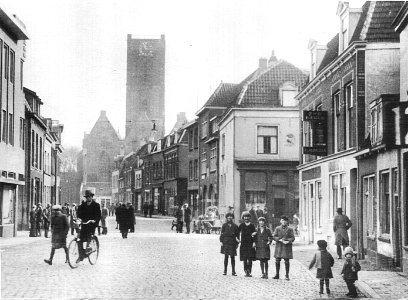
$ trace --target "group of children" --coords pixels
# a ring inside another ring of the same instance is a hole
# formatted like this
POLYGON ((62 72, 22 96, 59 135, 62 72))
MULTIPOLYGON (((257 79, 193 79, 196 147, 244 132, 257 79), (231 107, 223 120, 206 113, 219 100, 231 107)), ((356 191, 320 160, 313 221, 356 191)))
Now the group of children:
MULTIPOLYGON (((317 269, 316 279, 317 277, 320 281, 320 289, 319 293, 323 295, 324 285, 326 286, 326 293, 330 296, 330 290, 329 281, 333 276, 331 268, 334 264, 334 260, 331 254, 327 250, 327 242, 324 240, 317 241, 318 249, 309 265, 309 270, 315 266, 317 269)), ((357 291, 355 285, 355 281, 358 280, 358 272, 362 268, 357 260, 352 247, 346 247, 344 251, 344 255, 346 259, 343 266, 341 274, 343 278, 347 285, 349 292, 345 295, 354 298, 358 296, 357 291)))
MULTIPOLYGON (((244 264, 245 277, 252 277, 252 261, 259 260, 262 273, 262 278, 268 279, 268 262, 271 257, 270 245, 273 241, 276 242, 274 255, 275 261, 276 274, 272 279, 279 279, 280 263, 283 258, 286 274, 284 279, 289 280, 289 273, 290 265, 289 260, 293 258, 292 245, 295 239, 294 232, 292 228, 288 226, 288 216, 282 216, 280 221, 281 225, 275 228, 273 233, 265 225, 265 220, 262 216, 258 220, 258 227, 250 222, 251 215, 245 211, 242 216, 243 221, 238 227, 233 221, 233 216, 230 212, 226 216, 226 223, 223 224, 220 237, 221 249, 221 253, 224 254, 224 270, 223 275, 227 274, 228 261, 231 260, 232 275, 237 276, 235 269, 235 258, 238 246, 240 246, 240 259, 244 264)), ((331 254, 327 250, 327 242, 324 240, 317 240, 318 250, 314 255, 309 267, 310 270, 314 265, 317 269, 316 277, 320 280, 320 294, 323 294, 324 284, 326 287, 326 294, 330 294, 329 280, 334 277, 331 269, 334 264, 334 260, 331 254)), ((347 285, 349 293, 345 295, 353 298, 358 297, 355 282, 358 278, 357 274, 361 267, 357 260, 351 247, 346 247, 344 251, 344 255, 346 259, 341 273, 347 285)))

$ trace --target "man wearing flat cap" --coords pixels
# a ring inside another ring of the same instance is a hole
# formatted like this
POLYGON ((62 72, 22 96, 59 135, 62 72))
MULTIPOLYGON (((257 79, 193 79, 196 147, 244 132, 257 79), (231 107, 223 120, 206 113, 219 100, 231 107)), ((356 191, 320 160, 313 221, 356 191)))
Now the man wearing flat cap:
POLYGON ((95 201, 93 199, 94 194, 90 190, 86 190, 84 196, 86 201, 81 204, 78 209, 77 214, 77 218, 79 219, 84 223, 91 220, 90 224, 82 224, 80 231, 80 241, 78 242, 78 246, 80 254, 78 261, 84 260, 85 256, 85 252, 83 248, 83 242, 86 241, 88 247, 90 240, 91 236, 95 234, 95 230, 100 221, 101 217, 101 209, 99 204, 95 201))
POLYGON ((342 246, 344 250, 344 248, 349 245, 349 239, 347 230, 352 226, 352 222, 350 220, 347 215, 343 214, 343 211, 341 207, 340 207, 336 209, 337 213, 338 214, 334 217, 333 224, 333 230, 335 234, 335 244, 337 247, 338 260, 342 258, 342 246))

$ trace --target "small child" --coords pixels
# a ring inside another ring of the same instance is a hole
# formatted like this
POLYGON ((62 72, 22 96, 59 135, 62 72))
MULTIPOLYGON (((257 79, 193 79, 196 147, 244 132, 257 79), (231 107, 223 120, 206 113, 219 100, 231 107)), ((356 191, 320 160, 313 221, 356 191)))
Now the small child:
POLYGON ((334 260, 331 254, 327 250, 327 242, 324 240, 318 240, 317 242, 318 248, 318 252, 315 253, 313 258, 309 265, 309 269, 316 265, 317 271, 316 278, 320 279, 320 289, 319 294, 323 294, 323 288, 326 283, 326 291, 327 295, 330 295, 329 281, 333 276, 331 268, 334 264, 334 260))
POLYGON ((354 298, 358 297, 357 291, 355 285, 355 281, 358 280, 358 274, 357 274, 361 269, 361 267, 356 258, 352 247, 346 247, 344 253, 346 260, 343 266, 342 272, 341 273, 347 285, 349 291, 350 292, 345 295, 354 298))

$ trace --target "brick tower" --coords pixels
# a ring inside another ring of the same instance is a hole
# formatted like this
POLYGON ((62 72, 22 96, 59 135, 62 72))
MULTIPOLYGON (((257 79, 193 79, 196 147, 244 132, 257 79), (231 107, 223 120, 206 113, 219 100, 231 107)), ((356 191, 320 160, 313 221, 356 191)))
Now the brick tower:
POLYGON ((160 39, 133 39, 129 33, 127 39, 127 72, 126 95, 126 135, 125 139, 126 147, 126 152, 135 151, 144 143, 151 139, 153 126, 157 131, 155 134, 156 139, 162 137, 165 131, 165 36, 162 34, 160 39))

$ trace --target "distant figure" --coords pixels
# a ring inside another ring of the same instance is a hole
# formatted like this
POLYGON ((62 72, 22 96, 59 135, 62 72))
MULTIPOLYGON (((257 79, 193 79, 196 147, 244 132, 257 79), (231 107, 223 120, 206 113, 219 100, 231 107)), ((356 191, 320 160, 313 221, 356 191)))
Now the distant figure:
POLYGON ((143 207, 142 206, 144 217, 146 218, 148 214, 149 208, 149 206, 147 202, 144 202, 143 207))
POLYGON ((300 220, 296 212, 293 216, 293 220, 294 230, 295 235, 299 235, 299 231, 298 227, 299 229, 300 220))
POLYGON ((118 202, 120 203, 117 203, 117 205, 115 209, 115 218, 117 225, 116 224, 116 229, 118 229, 119 225, 119 221, 121 217, 122 207, 122 202, 118 202))
POLYGON ((130 201, 129 203, 128 201, 127 206, 127 216, 129 232, 133 233, 135 230, 135 220, 134 209, 130 201))
POLYGON ((44 229, 44 237, 47 238, 48 238, 48 234, 51 220, 51 205, 49 204, 48 203, 46 207, 43 211, 43 215, 44 229))
POLYGON ((254 224, 256 227, 258 223, 258 217, 254 207, 254 205, 252 205, 250 210, 249 211, 249 212, 251 216, 251 220, 250 220, 252 224, 254 224))
POLYGON ((350 292, 345 295, 354 298, 358 297, 358 294, 355 285, 355 281, 358 280, 358 273, 361 269, 361 267, 355 256, 354 252, 352 247, 346 247, 344 251, 346 253, 344 253, 346 260, 343 266, 342 272, 341 273, 347 285, 349 291, 350 292))
POLYGON ((68 217, 70 213, 70 211, 68 203, 65 203, 63 207, 61 209, 62 213, 66 215, 68 217))
POLYGON ((151 219, 154 211, 154 205, 152 201, 151 201, 148 206, 149 214, 149 216, 151 219))
POLYGON ((192 213, 190 208, 189 208, 188 204, 185 204, 184 215, 184 221, 186 224, 186 234, 190 234, 190 229, 191 217, 192 213))
POLYGON ((318 240, 317 243, 318 247, 318 251, 314 255, 312 260, 309 266, 309 271, 315 265, 317 269, 316 278, 320 279, 320 287, 319 294, 323 294, 324 283, 326 286, 326 291, 327 295, 330 295, 329 281, 333 276, 331 268, 334 264, 334 260, 331 254, 327 250, 327 242, 324 240, 318 240))
POLYGON ((52 245, 51 249, 50 258, 48 259, 44 259, 44 262, 52 266, 52 261, 55 253, 55 249, 63 248, 66 255, 66 259, 65 263, 67 263, 69 258, 68 253, 68 249, 66 245, 66 240, 69 229, 68 217, 64 214, 62 214, 62 209, 60 205, 54 205, 52 208, 54 213, 51 219, 52 238, 51 241, 52 245))
POLYGON ((181 208, 182 207, 177 207, 177 209, 175 214, 176 220, 177 218, 177 223, 176 232, 178 233, 182 233, 183 231, 183 212, 181 208))
POLYGON ((260 208, 259 204, 257 207, 256 214, 258 218, 258 221, 260 217, 264 217, 264 211, 260 208))
POLYGON ((104 203, 102 203, 101 206, 101 218, 102 234, 105 235, 107 234, 107 225, 106 220, 108 216, 109 213, 107 208, 106 208, 104 203))
POLYGON ((348 216, 342 214, 343 210, 340 206, 338 209, 337 207, 337 214, 334 218, 333 223, 333 230, 335 234, 335 244, 337 247, 338 260, 342 258, 342 246, 344 250, 344 248, 349 245, 349 239, 347 231, 352 225, 352 223, 348 217, 348 216))
POLYGON ((79 228, 79 227, 76 222, 77 220, 77 208, 75 203, 73 203, 71 208, 70 211, 70 217, 69 222, 70 220, 71 235, 74 235, 74 233, 78 232, 79 228))
POLYGON ((37 236, 36 221, 36 215, 35 213, 36 207, 37 206, 33 205, 29 215, 30 229, 29 237, 35 237, 37 236))
POLYGON ((41 236, 41 226, 43 222, 43 211, 40 203, 38 203, 35 212, 36 231, 36 236, 41 236))

